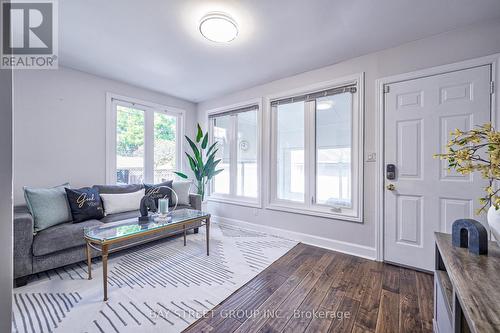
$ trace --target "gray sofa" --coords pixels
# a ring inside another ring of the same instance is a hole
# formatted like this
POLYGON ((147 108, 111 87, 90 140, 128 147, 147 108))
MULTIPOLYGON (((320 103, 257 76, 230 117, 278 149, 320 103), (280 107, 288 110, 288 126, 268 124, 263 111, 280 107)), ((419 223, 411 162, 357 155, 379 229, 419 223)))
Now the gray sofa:
MULTIPOLYGON (((26 284, 30 275, 71 264, 86 260, 86 247, 83 232, 84 228, 140 216, 139 210, 108 215, 100 220, 91 220, 75 223, 69 222, 56 225, 40 231, 34 234, 34 223, 33 218, 26 206, 16 206, 14 210, 13 228, 14 232, 14 278, 16 287, 26 284)), ((100 193, 125 193, 137 191, 143 185, 107 186, 95 186, 100 188, 100 193)), ((175 229, 155 236, 149 236, 129 241, 129 247, 180 233, 182 229, 176 230, 175 229)), ((201 196, 194 194, 190 194, 190 205, 180 205, 175 209, 182 209, 187 208, 201 210, 201 196)), ((95 250, 92 255, 95 257, 101 254, 95 250)), ((198 233, 198 228, 194 228, 194 232, 198 233)), ((114 247, 110 247, 111 252, 114 247)), ((121 242, 120 246, 125 245, 121 242)))

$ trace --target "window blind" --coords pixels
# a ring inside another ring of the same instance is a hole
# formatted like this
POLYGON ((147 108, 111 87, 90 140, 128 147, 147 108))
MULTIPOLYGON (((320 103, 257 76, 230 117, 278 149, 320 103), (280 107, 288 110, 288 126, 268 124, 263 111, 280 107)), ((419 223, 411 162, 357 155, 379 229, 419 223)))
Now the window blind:
POLYGON ((357 84, 353 84, 351 85, 343 86, 317 92, 302 95, 286 98, 271 101, 271 106, 274 106, 291 103, 302 101, 306 102, 314 100, 318 98, 339 94, 346 93, 346 92, 355 93, 357 92, 357 84))
POLYGON ((212 114, 209 115, 209 119, 211 119, 219 117, 224 116, 241 113, 251 111, 260 109, 258 105, 249 105, 251 106, 246 106, 244 107, 226 111, 212 114))

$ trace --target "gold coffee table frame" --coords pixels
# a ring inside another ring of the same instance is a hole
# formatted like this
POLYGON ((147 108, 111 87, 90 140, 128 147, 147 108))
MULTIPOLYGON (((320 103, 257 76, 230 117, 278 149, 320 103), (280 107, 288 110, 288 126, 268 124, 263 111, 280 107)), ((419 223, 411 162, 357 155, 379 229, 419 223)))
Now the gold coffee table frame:
MULTIPOLYGON (((89 237, 86 234, 84 237, 86 241, 86 248, 88 271, 88 280, 92 280, 91 264, 92 266, 91 255, 91 248, 101 252, 103 267, 103 281, 104 301, 108 301, 107 290, 108 257, 109 253, 115 252, 124 248, 133 246, 135 244, 128 244, 125 246, 112 249, 112 251, 109 250, 109 245, 144 236, 154 234, 181 227, 182 229, 184 240, 184 247, 187 243, 186 238, 188 229, 190 230, 204 226, 206 227, 206 244, 207 256, 209 256, 210 219, 210 214, 207 215, 193 218, 182 221, 177 221, 171 224, 166 224, 160 227, 116 238, 99 240, 89 237)), ((172 235, 164 235, 166 236, 156 238, 158 239, 172 235)), ((136 244, 145 243, 143 242, 139 242, 136 244)))

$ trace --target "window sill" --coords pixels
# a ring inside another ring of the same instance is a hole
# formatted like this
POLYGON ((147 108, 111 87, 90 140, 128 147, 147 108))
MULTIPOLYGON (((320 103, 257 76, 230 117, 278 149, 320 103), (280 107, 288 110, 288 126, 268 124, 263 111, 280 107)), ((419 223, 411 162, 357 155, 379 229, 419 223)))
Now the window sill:
POLYGON ((207 196, 207 201, 211 202, 215 202, 229 204, 242 206, 256 208, 262 208, 262 206, 260 203, 259 199, 254 200, 250 200, 241 198, 228 197, 216 196, 207 196))
POLYGON ((326 212, 307 208, 300 208, 283 204, 272 203, 267 206, 266 205, 266 209, 304 215, 319 217, 327 218, 337 220, 347 221, 350 222, 363 223, 363 219, 362 216, 358 217, 344 214, 326 212))

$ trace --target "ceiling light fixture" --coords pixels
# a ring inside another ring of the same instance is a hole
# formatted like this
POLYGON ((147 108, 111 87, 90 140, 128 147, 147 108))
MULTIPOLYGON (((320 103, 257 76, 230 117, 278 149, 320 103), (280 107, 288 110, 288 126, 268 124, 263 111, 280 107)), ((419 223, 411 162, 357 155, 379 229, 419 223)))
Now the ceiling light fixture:
POLYGON ((224 13, 217 12, 213 12, 208 14, 202 18, 200 22, 199 29, 200 33, 207 39, 213 42, 220 43, 225 43, 229 42, 233 40, 237 37, 238 33, 238 27, 235 21, 228 15, 224 13))

